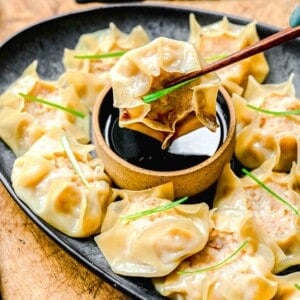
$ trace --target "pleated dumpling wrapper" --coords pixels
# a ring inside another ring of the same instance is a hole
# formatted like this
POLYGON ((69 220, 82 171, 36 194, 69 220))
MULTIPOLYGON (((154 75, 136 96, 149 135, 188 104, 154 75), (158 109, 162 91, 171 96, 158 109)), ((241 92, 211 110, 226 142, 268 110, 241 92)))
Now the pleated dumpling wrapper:
POLYGON ((129 34, 120 31, 114 23, 110 23, 108 28, 107 28, 90 33, 82 34, 79 39, 74 49, 65 49, 64 53, 63 62, 66 71, 61 76, 59 81, 60 85, 73 84, 78 94, 85 99, 90 111, 92 111, 95 102, 100 93, 108 86, 110 85, 107 74, 110 69, 119 60, 119 55, 112 55, 112 57, 107 57, 103 59, 97 57, 91 58, 86 56, 97 56, 107 54, 121 53, 147 44, 150 40, 147 33, 140 25, 133 28, 129 34), (86 57, 81 59, 80 56, 86 57))
POLYGON ((288 81, 278 84, 260 84, 250 75, 247 87, 242 97, 235 94, 232 97, 236 113, 237 123, 235 154, 238 160, 245 166, 252 169, 257 168, 265 161, 275 156, 275 161, 274 170, 286 172, 290 170, 292 163, 298 159, 300 126, 300 117, 298 113, 300 108, 300 99, 296 98, 294 86, 292 82, 293 76, 291 75, 288 81), (266 110, 266 112, 259 111, 248 106, 250 105, 258 109, 266 110), (295 109, 296 113, 292 113, 295 109))
POLYGON ((65 49, 63 59, 63 63, 66 70, 79 70, 87 73, 98 74, 100 75, 109 71, 114 64, 118 61, 119 57, 115 56, 103 59, 77 58, 79 56, 85 56, 106 54, 109 53, 124 52, 147 44, 150 40, 148 35, 141 25, 134 27, 129 34, 126 33, 119 30, 115 24, 111 22, 108 28, 103 29, 90 33, 82 34, 79 39, 74 49, 65 49))
POLYGON ((285 275, 275 276, 275 280, 277 280, 278 284, 278 290, 273 300, 299 300, 300 298, 300 273, 298 270, 297 272, 293 272, 285 275))
POLYGON ((226 166, 218 182, 216 195, 214 201, 214 207, 233 207, 245 211, 251 211, 256 218, 260 228, 265 231, 269 238, 277 244, 280 249, 276 254, 276 263, 274 267, 274 272, 279 272, 289 267, 300 264, 300 199, 299 189, 300 183, 300 171, 299 164, 294 163, 290 173, 281 173, 272 171, 274 160, 270 159, 264 163, 261 167, 250 172, 270 190, 281 198, 280 200, 252 178, 247 175, 241 178, 237 177, 231 169, 229 165, 226 166))
POLYGON ((126 219, 126 217, 136 213, 144 212, 145 210, 154 209, 172 203, 165 190, 170 188, 171 182, 148 190, 135 192, 123 190, 120 195, 122 200, 110 204, 107 211, 100 234, 94 239, 113 271, 118 274, 129 276, 152 277, 164 276, 172 271, 185 258, 202 249, 207 242, 209 230, 209 209, 206 203, 196 204, 181 204, 159 212, 148 214, 143 214, 139 218, 126 219))
POLYGON ((37 61, 35 61, 26 68, 21 77, 16 80, 0 97, 0 137, 11 149, 17 156, 24 154, 36 140, 48 131, 53 128, 61 129, 69 133, 82 143, 86 143, 90 141, 89 122, 89 113, 87 108, 76 93, 73 86, 62 88, 58 87, 57 82, 41 80, 37 72, 37 61), (20 93, 44 100, 63 107, 70 108, 82 114, 82 118, 71 113, 46 104, 31 100, 20 95, 20 93))
MULTIPOLYGON (((196 45, 202 56, 206 58, 208 62, 214 61, 253 44, 259 40, 255 22, 252 22, 246 25, 242 25, 231 23, 226 16, 220 21, 207 25, 201 26, 196 19, 195 14, 190 14, 190 34, 189 41, 196 45)), ((253 75, 257 81, 261 82, 265 79, 269 72, 269 65, 263 53, 261 53, 221 69, 217 71, 218 76, 221 78, 223 86, 231 93, 235 92, 236 93, 241 94, 246 84, 249 75, 253 75)))
POLYGON ((167 38, 159 37, 148 44, 137 49, 132 50, 123 55, 109 73, 109 78, 111 82, 113 91, 113 105, 120 109, 119 126, 138 131, 150 136, 162 142, 162 149, 167 148, 171 141, 178 137, 196 129, 204 126, 213 131, 217 129, 216 112, 217 95, 220 82, 215 73, 207 74, 151 103, 146 103, 142 100, 144 95, 163 88, 165 83, 186 73, 201 69, 205 64, 194 45, 190 43, 167 38))
POLYGON ((18 197, 30 207, 35 214, 39 216, 49 224, 69 236, 74 237, 86 237, 100 232, 100 229, 107 207, 112 200, 112 196, 111 181, 104 172, 102 164, 99 158, 92 158, 90 152, 94 150, 94 145, 84 145, 80 144, 73 138, 60 131, 56 131, 52 130, 43 136, 22 156, 15 160, 12 171, 12 185, 18 197), (62 142, 62 136, 67 139, 69 147, 78 163, 74 164, 67 153, 66 148, 62 142), (76 167, 77 165, 81 172, 79 173, 76 167))
POLYGON ((265 236, 250 213, 246 213, 237 209, 218 209, 211 211, 211 215, 212 229, 211 229, 208 242, 203 250, 184 260, 172 273, 165 277, 153 279, 154 286, 158 291, 161 294, 172 299, 178 299, 197 300, 201 299, 212 300, 231 300, 235 299, 246 300, 269 300, 276 294, 278 283, 272 277, 272 271, 275 259, 272 248, 265 244, 265 236))

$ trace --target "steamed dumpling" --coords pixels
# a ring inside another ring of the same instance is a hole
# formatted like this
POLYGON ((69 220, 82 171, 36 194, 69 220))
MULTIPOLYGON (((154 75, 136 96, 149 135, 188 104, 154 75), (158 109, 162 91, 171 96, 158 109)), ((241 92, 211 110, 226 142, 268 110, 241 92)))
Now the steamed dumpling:
POLYGON ((276 294, 278 284, 272 277, 272 271, 275 259, 271 248, 265 242, 265 235, 260 230, 251 214, 235 209, 218 209, 211 212, 211 217, 212 229, 211 229, 208 242, 202 250, 184 260, 172 273, 165 277, 159 278, 153 280, 155 287, 159 293, 172 299, 177 299, 196 300, 203 299, 212 300, 216 299, 221 300, 227 300, 238 299, 245 300, 249 299, 253 300, 270 299, 276 294), (236 253, 232 258, 223 263, 222 262, 230 257, 235 251, 236 253), (177 272, 196 272, 188 274, 180 274, 177 272), (202 271, 196 271, 202 268, 202 271))
POLYGON ((157 213, 144 216, 136 219, 125 221, 120 218, 149 209, 152 209, 171 202, 172 198, 166 198, 166 191, 160 192, 160 190, 170 189, 173 185, 169 183, 149 190, 136 192, 123 190, 120 195, 122 200, 110 204, 102 227, 101 234, 95 238, 97 244, 103 254, 114 272, 118 274, 129 276, 154 277, 163 276, 169 273, 185 258, 202 249, 207 242, 209 229, 208 207, 205 203, 188 205, 180 205, 162 212, 157 213))
POLYGON ((60 137, 66 133, 59 131, 51 131, 39 138, 35 143, 24 155, 17 158, 14 163, 12 171, 12 185, 19 198, 31 208, 33 212, 55 228, 68 235, 74 237, 86 237, 99 232, 108 204, 113 200, 112 196, 111 181, 104 172, 102 164, 99 158, 92 158, 89 152, 95 149, 93 145, 83 145, 78 143, 75 139, 68 135, 69 143, 84 177, 88 183, 87 187, 76 172, 60 141, 60 137))
POLYGON ((31 146, 35 141, 48 131, 54 128, 63 130, 69 133, 80 142, 85 143, 89 142, 90 138, 88 109, 75 92, 73 86, 60 88, 55 81, 51 82, 40 79, 36 70, 37 66, 37 62, 35 61, 28 66, 20 78, 18 78, 0 97, 0 137, 11 149, 17 156, 24 154, 31 146), (19 93, 28 94, 65 107, 71 108, 84 114, 84 118, 80 118, 72 114, 50 106, 33 101, 25 100, 19 93))
POLYGON ((126 51, 145 45, 149 42, 149 37, 145 30, 140 25, 133 28, 129 34, 121 31, 112 21, 107 28, 90 33, 82 34, 79 39, 74 49, 65 49, 63 60, 64 65, 66 70, 80 70, 88 73, 99 74, 109 71, 114 64, 118 61, 118 57, 99 59, 81 59, 73 57, 76 55, 95 55, 115 52, 126 51))
POLYGON ((237 130, 235 150, 235 154, 238 160, 244 165, 249 168, 258 168, 262 163, 270 158, 274 157, 275 161, 274 170, 288 172, 291 167, 293 162, 297 160, 298 147, 298 139, 300 131, 300 116, 296 114, 287 116, 276 116, 257 111, 250 108, 246 105, 250 104, 261 109, 272 111, 280 111, 282 112, 296 110, 300 110, 300 102, 295 95, 295 89, 292 83, 293 76, 286 82, 279 84, 260 84, 250 75, 247 88, 242 98, 235 94, 232 97, 235 108, 237 119, 237 130))
POLYGON ((61 77, 59 81, 60 85, 73 85, 80 97, 84 98, 90 111, 92 111, 95 102, 101 92, 105 90, 106 87, 110 85, 108 78, 108 72, 114 64, 118 61, 119 57, 87 59, 76 58, 75 56, 86 55, 96 55, 117 52, 124 52, 144 45, 149 42, 149 37, 141 25, 134 27, 129 34, 125 33, 118 29, 114 23, 110 23, 108 28, 100 30, 90 33, 82 34, 79 39, 74 49, 65 49, 64 53, 63 62, 66 71, 61 77))
MULTIPOLYGON (((194 14, 190 14, 190 34, 189 41, 195 44, 202 56, 208 59, 215 57, 232 54, 232 53, 247 47, 259 40, 259 37, 256 30, 255 22, 252 22, 246 25, 240 25, 232 23, 225 17, 220 21, 205 26, 201 26, 196 19, 194 14)), ((267 62, 263 53, 260 53, 217 71, 218 76, 222 79, 222 85, 226 87, 229 92, 234 92, 240 94, 245 86, 249 75, 253 75, 257 81, 262 82, 266 77, 269 71, 269 67, 267 62)))
POLYGON ((216 117, 216 102, 219 85, 219 79, 212 73, 201 77, 152 103, 145 103, 142 98, 146 94, 162 88, 166 82, 176 78, 183 74, 200 69, 204 66, 204 62, 195 47, 191 43, 160 37, 146 45, 128 52, 120 58, 116 65, 110 70, 109 75, 113 90, 114 106, 120 109, 119 126, 139 131, 156 139, 162 142, 162 148, 166 148, 172 140, 182 135, 200 127, 204 126, 215 132, 217 126, 216 117))
POLYGON ((273 196, 249 177, 238 178, 233 172, 229 165, 226 166, 218 182, 217 191, 214 201, 214 207, 236 208, 253 213, 260 227, 264 230, 271 240, 275 242, 282 251, 276 253, 276 258, 275 273, 286 268, 300 263, 300 223, 299 214, 295 212, 300 210, 299 181, 300 179, 299 166, 294 164, 289 174, 276 172, 272 171, 274 160, 268 160, 261 167, 251 172, 273 191, 295 208, 295 210, 290 207, 273 196))
POLYGON ((274 277, 275 279, 278 283, 278 290, 273 300, 296 300, 300 299, 300 272, 298 271, 299 272, 294 272, 286 275, 276 276, 274 277))

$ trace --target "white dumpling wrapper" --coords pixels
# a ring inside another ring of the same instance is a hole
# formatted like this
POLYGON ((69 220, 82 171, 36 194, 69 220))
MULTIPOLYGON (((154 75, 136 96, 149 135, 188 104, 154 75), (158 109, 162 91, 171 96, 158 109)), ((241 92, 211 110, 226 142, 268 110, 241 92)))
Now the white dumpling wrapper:
POLYGON ((154 286, 162 295, 175 299, 185 299, 189 300, 208 299, 228 300, 235 299, 254 299, 258 300, 263 299, 272 299, 277 290, 278 283, 272 278, 272 271, 275 259, 272 250, 268 245, 264 243, 264 236, 260 231, 253 217, 249 214, 237 209, 220 209, 211 211, 212 228, 210 233, 209 240, 205 248, 182 262, 177 269, 167 276, 161 278, 153 279, 154 286), (209 268, 223 261, 228 257, 245 241, 249 243, 227 262, 215 268, 209 269, 205 271, 188 274, 178 274, 179 271, 187 272, 194 271, 204 268, 209 268))
POLYGON ((288 81, 278 84, 261 84, 256 81, 254 77, 250 76, 248 80, 248 84, 243 97, 234 94, 232 98, 235 108, 237 119, 237 128, 235 150, 235 154, 238 160, 245 166, 249 168, 257 168, 265 161, 273 157, 275 158, 274 170, 278 171, 289 172, 293 162, 297 160, 299 148, 300 115, 280 116, 276 116, 262 113, 248 107, 247 105, 250 104, 256 107, 272 111, 288 111, 300 109, 300 101, 296 98, 294 85, 292 84, 293 75, 291 75, 288 81))
POLYGON ((208 207, 205 203, 189 205, 179 205, 163 212, 150 215, 126 222, 124 222, 120 217, 148 209, 158 207, 171 201, 160 197, 160 194, 150 195, 148 191, 143 196, 143 191, 140 192, 127 194, 126 198, 110 204, 104 221, 101 234, 95 238, 97 244, 113 271, 118 274, 129 276, 154 277, 163 276, 171 272, 186 257, 198 251, 204 247, 207 241, 209 229, 208 207))
POLYGON ((216 107, 217 95, 220 81, 214 73, 207 74, 163 97, 151 103, 144 103, 142 97, 150 92, 161 89, 166 82, 176 78, 183 74, 201 69, 205 64, 197 49, 191 43, 160 37, 140 48, 131 50, 121 57, 114 67, 110 70, 109 75, 113 91, 113 103, 120 111, 119 126, 139 131, 152 137, 162 142, 162 148, 166 148, 172 140, 191 131, 204 126, 213 131, 217 129, 216 114, 216 107))
POLYGON ((32 211, 48 223, 65 234, 72 237, 86 237, 99 232, 108 205, 112 200, 112 195, 111 182, 109 178, 104 172, 102 163, 100 159, 91 157, 90 152, 94 150, 94 146, 80 144, 70 136, 67 136, 72 150, 75 156, 79 166, 84 176, 89 183, 90 187, 85 186, 75 171, 60 141, 60 137, 67 134, 65 132, 52 130, 44 135, 22 156, 17 158, 14 163, 12 171, 12 185, 18 197, 32 209, 32 211))
MULTIPOLYGON (((256 23, 252 22, 246 25, 240 25, 230 22, 227 17, 223 17, 222 20, 208 25, 200 25, 197 20, 194 14, 190 14, 190 34, 189 41, 195 44, 203 57, 208 59, 209 62, 211 62, 210 58, 216 57, 224 55, 227 56, 235 52, 253 44, 259 40, 256 28, 256 23)), ((269 71, 269 66, 264 54, 260 53, 255 55, 217 71, 218 76, 221 78, 222 84, 230 93, 234 92, 238 94, 242 93, 247 81, 249 75, 253 75, 261 83, 266 77, 269 71)))
POLYGON ((55 81, 47 81, 40 79, 37 73, 37 61, 35 61, 26 68, 21 77, 16 80, 0 97, 0 137, 12 150, 18 156, 24 154, 36 140, 48 131, 54 128, 63 130, 69 133, 82 143, 86 143, 90 141, 89 118, 89 113, 87 108, 82 102, 71 85, 66 87, 59 87, 55 81), (51 106, 38 103, 34 101, 25 100, 19 93, 29 94, 38 98, 41 98, 53 103, 76 110, 84 114, 84 118, 77 117, 72 114, 51 106))
MULTIPOLYGON (((214 207, 223 208, 236 208, 245 211, 249 211, 253 213, 260 227, 277 246, 280 251, 274 251, 276 258, 276 263, 273 271, 278 272, 288 267, 300 264, 300 219, 291 208, 271 195, 250 178, 247 176, 239 178, 234 174, 229 165, 227 165, 224 170, 218 182, 216 195, 214 201, 214 207)), ((289 174, 271 171, 274 165, 274 160, 270 159, 264 163, 261 167, 252 171, 255 176, 289 203, 300 212, 299 179, 300 181, 299 165, 294 164, 289 174)))

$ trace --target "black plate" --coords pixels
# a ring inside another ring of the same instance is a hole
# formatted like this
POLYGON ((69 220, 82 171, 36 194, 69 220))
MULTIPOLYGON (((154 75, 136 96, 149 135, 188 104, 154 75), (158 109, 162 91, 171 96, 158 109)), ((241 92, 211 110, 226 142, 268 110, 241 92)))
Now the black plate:
MULTIPOLYGON (((61 61, 64 48, 73 48, 81 34, 94 31, 108 27, 109 22, 114 22, 121 30, 128 32, 136 25, 141 24, 152 38, 164 36, 181 40, 187 40, 189 33, 189 26, 188 19, 191 12, 195 12, 197 19, 204 25, 219 21, 223 15, 207 11, 161 6, 128 4, 103 7, 92 10, 78 12, 45 21, 30 27, 15 35, 0 47, 0 94, 4 91, 12 82, 20 76, 25 68, 35 59, 39 60, 38 71, 42 78, 55 79, 64 71, 61 61)), ((92 238, 86 239, 76 239, 68 237, 50 227, 33 214, 29 208, 17 197, 12 188, 10 179, 12 167, 15 157, 13 153, 0 140, 0 178, 8 190, 12 197, 34 222, 61 246, 81 262, 97 274, 111 283, 116 287, 139 299, 162 299, 154 289, 149 279, 131 278, 119 276, 113 273, 92 238)), ((299 96, 300 92, 300 43, 299 39, 269 50, 266 54, 271 67, 271 71, 266 82, 275 83, 286 81, 291 73, 295 73, 294 81, 299 96)), ((258 33, 261 38, 276 32, 277 28, 257 23, 258 33)), ((247 24, 250 20, 228 16, 230 20, 238 24, 247 24)))

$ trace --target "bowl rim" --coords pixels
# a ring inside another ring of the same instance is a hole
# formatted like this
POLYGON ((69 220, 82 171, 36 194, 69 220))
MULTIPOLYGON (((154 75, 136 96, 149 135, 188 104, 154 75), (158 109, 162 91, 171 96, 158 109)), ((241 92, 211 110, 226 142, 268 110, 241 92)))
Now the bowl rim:
POLYGON ((199 169, 203 169, 219 158, 227 148, 235 137, 236 123, 236 116, 233 103, 229 94, 225 88, 220 84, 219 91, 223 97, 227 106, 229 115, 229 124, 226 138, 222 144, 213 155, 201 162, 185 169, 168 171, 160 171, 143 168, 135 165, 127 161, 115 153, 107 144, 102 134, 99 123, 100 111, 101 106, 107 94, 113 87, 108 83, 101 92, 97 98, 92 111, 92 132, 94 140, 94 143, 97 139, 98 144, 113 160, 127 168, 137 173, 141 173, 146 174, 152 176, 160 176, 169 177, 180 176, 192 173, 198 171, 199 169))

